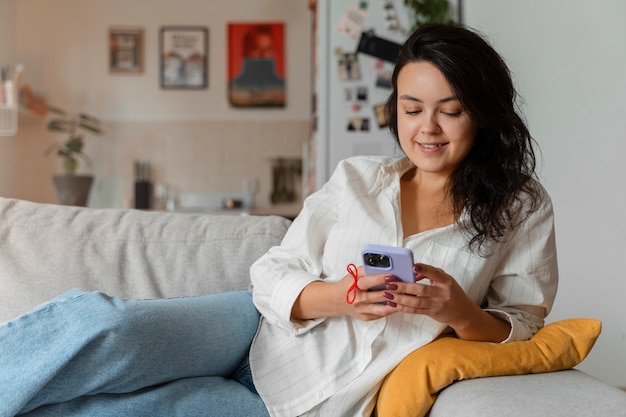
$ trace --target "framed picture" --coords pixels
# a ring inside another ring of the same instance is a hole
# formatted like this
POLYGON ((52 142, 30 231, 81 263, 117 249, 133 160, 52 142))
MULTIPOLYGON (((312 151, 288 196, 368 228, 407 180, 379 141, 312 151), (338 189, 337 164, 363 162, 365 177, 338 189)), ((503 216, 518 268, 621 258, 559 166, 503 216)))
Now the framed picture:
POLYGON ((206 89, 208 85, 208 28, 204 27, 180 26, 169 26, 160 28, 160 84, 162 89, 206 89))
POLYGON ((109 68, 111 73, 142 73, 144 68, 144 57, 143 53, 144 45, 144 32, 142 28, 122 27, 112 27, 109 32, 109 68))
POLYGON ((284 35, 285 27, 284 23, 228 23, 228 92, 230 104, 235 107, 284 107, 286 94, 285 83, 285 60, 284 35))

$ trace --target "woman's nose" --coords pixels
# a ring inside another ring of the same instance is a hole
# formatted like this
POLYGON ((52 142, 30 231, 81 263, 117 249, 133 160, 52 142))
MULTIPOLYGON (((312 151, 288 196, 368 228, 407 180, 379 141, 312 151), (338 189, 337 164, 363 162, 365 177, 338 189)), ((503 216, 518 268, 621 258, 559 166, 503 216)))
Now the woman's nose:
POLYGON ((436 118, 433 114, 424 113, 423 123, 420 129, 421 133, 430 135, 440 133, 441 129, 436 118))

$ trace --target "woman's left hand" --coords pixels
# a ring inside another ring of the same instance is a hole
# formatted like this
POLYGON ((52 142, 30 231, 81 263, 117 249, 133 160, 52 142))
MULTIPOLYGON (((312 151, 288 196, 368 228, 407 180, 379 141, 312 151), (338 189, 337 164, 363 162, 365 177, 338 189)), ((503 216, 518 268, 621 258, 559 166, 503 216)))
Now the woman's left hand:
POLYGON ((464 322, 477 307, 455 280, 443 270, 426 264, 417 264, 413 267, 416 274, 416 283, 405 283, 397 280, 393 284, 397 285, 397 289, 392 290, 393 286, 388 285, 386 292, 394 296, 392 301, 396 304, 396 309, 407 313, 424 314, 441 323, 445 323, 453 328, 463 326, 464 322))
POLYGON ((438 322, 445 324, 452 328, 459 338, 467 340, 498 342, 505 340, 509 334, 511 329, 509 322, 490 314, 484 310, 468 297, 460 285, 449 275, 441 269, 425 264, 415 264, 416 283, 407 283, 399 281, 388 282, 382 296, 386 301, 387 306, 391 306, 396 311, 414 314, 423 314, 438 322))

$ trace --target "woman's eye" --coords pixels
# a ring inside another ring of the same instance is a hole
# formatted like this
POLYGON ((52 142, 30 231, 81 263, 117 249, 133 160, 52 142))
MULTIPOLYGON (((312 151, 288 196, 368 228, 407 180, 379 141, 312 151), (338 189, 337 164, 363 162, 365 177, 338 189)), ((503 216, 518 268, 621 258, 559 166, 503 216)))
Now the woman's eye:
POLYGON ((462 113, 462 111, 458 110, 460 111, 442 111, 443 114, 448 116, 455 117, 459 117, 462 113))
POLYGON ((405 114, 410 115, 416 115, 422 112, 420 111, 422 110, 405 110, 405 114))

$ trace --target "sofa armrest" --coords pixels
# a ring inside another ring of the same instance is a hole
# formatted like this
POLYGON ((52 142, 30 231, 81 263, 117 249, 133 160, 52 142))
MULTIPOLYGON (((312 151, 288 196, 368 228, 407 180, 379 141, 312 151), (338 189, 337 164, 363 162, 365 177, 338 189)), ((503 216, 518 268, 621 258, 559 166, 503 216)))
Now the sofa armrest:
POLYGON ((430 411, 429 417, 448 417, 452 416, 475 417, 546 417, 626 416, 626 393, 594 378, 584 372, 574 369, 561 371, 536 374, 480 378, 456 382, 442 391, 430 411))

